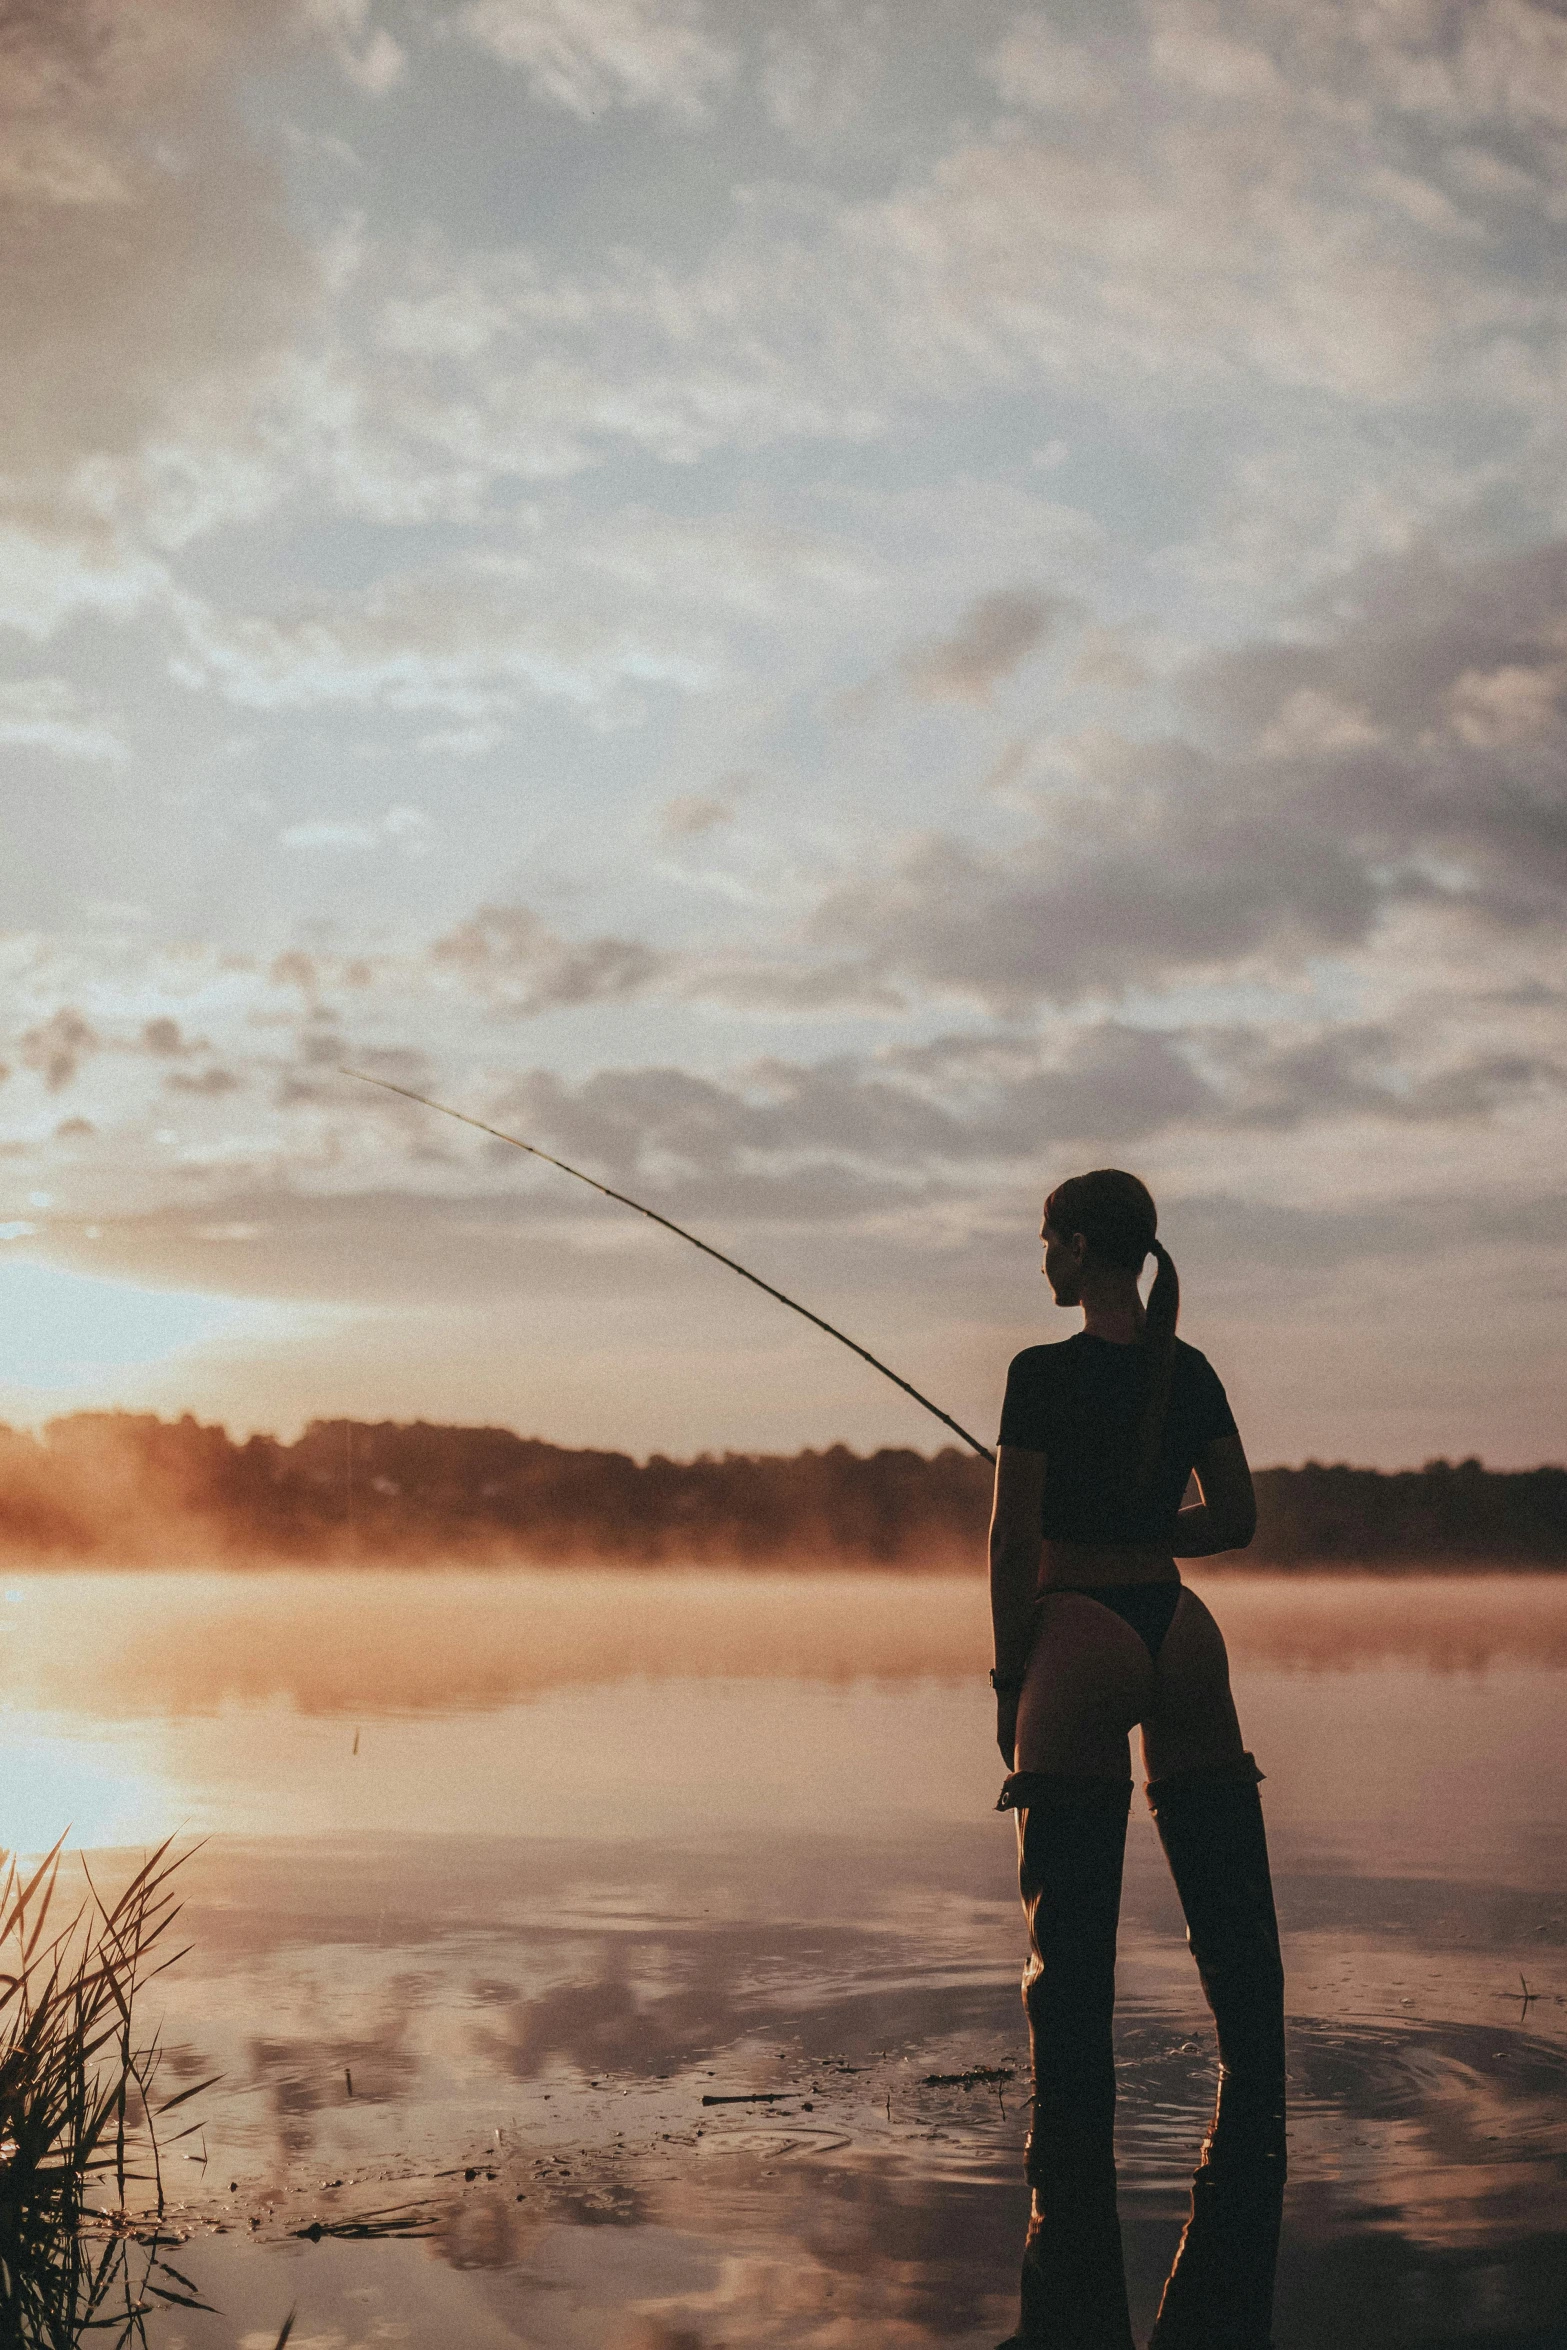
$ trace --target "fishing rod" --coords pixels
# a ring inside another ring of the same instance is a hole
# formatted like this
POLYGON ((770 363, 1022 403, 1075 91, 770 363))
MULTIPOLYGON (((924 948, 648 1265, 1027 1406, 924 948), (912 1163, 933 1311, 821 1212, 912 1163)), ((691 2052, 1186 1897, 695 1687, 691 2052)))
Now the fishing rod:
POLYGON ((340 1066, 338 1073, 375 1086, 458 1121, 537 1158, 593 1188, 603 1196, 629 1208, 671 1232, 737 1274, 838 1341, 897 1386, 963 1440, 977 1454, 994 1464, 995 1454, 920 1391, 838 1328, 684 1227, 536 1146, 474 1117, 386 1079, 340 1066))

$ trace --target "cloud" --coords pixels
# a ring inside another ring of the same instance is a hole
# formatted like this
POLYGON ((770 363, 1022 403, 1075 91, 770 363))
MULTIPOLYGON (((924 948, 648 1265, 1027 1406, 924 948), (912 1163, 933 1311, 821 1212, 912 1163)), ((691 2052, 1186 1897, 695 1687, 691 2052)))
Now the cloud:
POLYGON ((1212 1124, 1290 1130, 1329 1118, 1370 1117, 1412 1124, 1479 1120, 1520 1099, 1567 1092, 1567 1062, 1523 1051, 1464 1050, 1443 1060, 1380 1023, 1346 1025, 1297 1039, 1234 1028, 1192 1038, 1198 1062, 1206 1064, 1214 1079, 1212 1124))
POLYGON ((241 433, 257 375, 296 329, 313 287, 313 272, 287 217, 281 176, 232 103, 246 70, 278 56, 296 19, 290 0, 36 0, 8 12, 0 115, 0 306, 15 325, 0 358, 0 421, 17 527, 46 546, 59 539, 87 569, 136 558, 119 540, 115 511, 127 466, 155 433, 186 441, 241 433))
POLYGON ((609 107, 660 109, 687 123, 701 120, 735 71, 734 55, 711 34, 705 10, 694 0, 472 0, 455 19, 467 37, 506 64, 522 70, 534 98, 587 120, 609 107))
POLYGON ((1346 715, 1344 725, 1282 766, 1277 790, 1321 829, 1356 842, 1367 865, 1391 858, 1446 867, 1445 887, 1456 900, 1498 921, 1559 920, 1567 887, 1567 542, 1558 541, 1483 562, 1456 563, 1427 548, 1398 562, 1375 564, 1302 610, 1292 641, 1252 645, 1196 668, 1186 686, 1193 709, 1228 726, 1241 742, 1263 744, 1303 695, 1346 715))
POLYGON ((1454 730, 1469 747, 1484 750, 1507 748, 1537 740, 1556 729, 1567 684, 1566 661, 1531 667, 1513 663, 1491 670, 1466 669, 1449 690, 1448 705, 1454 730))
POLYGON ((834 139, 862 122, 887 67, 887 12, 878 6, 855 9, 835 0, 809 0, 786 20, 768 25, 760 88, 769 116, 780 128, 804 145, 834 139))
POLYGON ((1311 65, 1338 84, 1370 81, 1375 93, 1400 113, 1427 119, 1444 128, 1496 124, 1518 131, 1567 128, 1567 27, 1553 9, 1530 0, 1479 0, 1450 17, 1419 9, 1379 11, 1348 18, 1330 9, 1302 10, 1300 24, 1291 26, 1287 10, 1274 13, 1275 28, 1286 35, 1285 55, 1298 67, 1311 65))
POLYGON ((87 710, 77 689, 67 679, 53 676, 14 681, 0 686, 0 745, 41 750, 61 759, 120 764, 130 757, 125 745, 114 730, 87 710))
POLYGON ((1292 963, 1309 951, 1354 945, 1368 937, 1381 900, 1375 882, 1351 849, 1263 800, 1185 746, 1169 743, 1129 752, 1118 801, 1061 794, 1043 831, 1013 847, 987 853, 951 836, 931 836, 908 847, 891 874, 866 877, 829 893, 811 920, 812 937, 828 951, 857 952, 886 977, 932 991, 967 995, 1001 1012, 1163 983, 1183 972, 1226 969, 1260 956, 1292 963))
POLYGON ((506 739, 506 727, 491 720, 463 726, 435 729, 419 737, 415 746, 420 753, 462 759, 476 759, 485 757, 506 739))
POLYGON ((1084 628, 1067 678, 1070 686, 1093 688, 1113 694, 1133 694, 1153 682, 1154 673, 1136 649, 1134 632, 1127 628, 1090 624, 1084 628))
MULTIPOLYGON (((1567 636, 1567 549, 1465 564, 1436 559, 1365 571, 1289 616, 1285 630, 1166 680, 1189 731, 1136 742, 1101 733, 1037 749, 1029 794, 986 816, 989 840, 927 835, 847 866, 796 932, 751 930, 731 943, 651 944, 627 924, 568 938, 526 904, 489 902, 421 948, 293 947, 263 968, 181 949, 126 978, 114 946, 89 983, 79 956, 31 965, 19 944, 26 1064, 58 1091, 100 1049, 86 1106, 104 1136, 146 1118, 148 1077, 129 1107, 112 1056, 132 1048, 176 1064, 202 1050, 259 1100, 280 1079, 288 1116, 316 1120, 324 1159, 341 1099, 325 1072, 395 1040, 427 1054, 432 1072, 476 1006, 506 1018, 660 998, 660 1022, 682 1003, 800 1015, 914 1013, 923 1028, 943 998, 964 997, 1040 1033, 959 1040, 925 1061, 889 1055, 756 1063, 691 1093, 665 1070, 612 1072, 620 1089, 578 1094, 560 1073, 537 1106, 575 1140, 632 1155, 631 1113, 666 1156, 632 1165, 656 1185, 666 1164, 727 1212, 855 1217, 913 1187, 972 1195, 984 1168, 1037 1158, 1042 1137, 1107 1149, 1153 1137, 1278 1136, 1355 1121, 1430 1129, 1516 1118, 1560 1096, 1563 1062, 1526 1005, 1405 1017, 1397 1005, 1427 963, 1493 962, 1492 991, 1549 959, 1567 884, 1561 718, 1548 696, 1477 704, 1465 679, 1550 671, 1567 636), (1300 983, 1291 1017, 1150 1008, 1147 993, 1199 979, 1241 992, 1349 950, 1356 970, 1300 983), (284 1024, 274 989, 297 989, 314 1017, 281 1059, 264 1032, 284 1024), (1317 983, 1378 1000, 1329 1020, 1304 1016, 1317 983), (1038 1008, 1096 1001, 1119 1018, 1052 1019, 1038 1008)), ((291 1145, 260 1115, 233 1142, 257 1164, 291 1145)), ((177 1069, 165 1095, 217 1101, 226 1078, 177 1069)), ((166 1182, 166 1162, 146 1153, 146 1181, 166 1182)), ((218 1142, 193 1120, 191 1152, 218 1142)))
POLYGON ((270 967, 269 975, 273 985, 297 987, 308 1002, 315 997, 322 982, 322 973, 318 959, 302 949, 286 949, 274 959, 270 967))
POLYGON ((639 941, 610 937, 571 942, 559 938, 526 906, 486 906, 433 944, 428 958, 435 971, 451 974, 507 1012, 525 1015, 601 1001, 623 1001, 647 992, 667 971, 670 959, 639 941))
POLYGON ((1142 742, 1099 732, 1056 747, 1034 834, 989 851, 945 834, 906 842, 888 871, 864 873, 825 895, 809 926, 816 945, 900 984, 968 995, 1000 1011, 1171 982, 1183 974, 1297 966, 1304 956, 1363 945, 1395 909, 1422 902, 1488 926, 1559 925, 1567 896, 1567 544, 1457 565, 1426 551, 1399 564, 1374 564, 1295 616, 1289 635, 1202 660, 1172 682, 1194 734, 1142 742))
POLYGON ((1275 1198, 1249 1199, 1221 1191, 1190 1195, 1180 1203, 1180 1223, 1190 1236, 1193 1254, 1215 1267, 1242 1263, 1251 1267, 1315 1273, 1329 1272, 1348 1262, 1367 1259, 1440 1261, 1477 1248, 1558 1253, 1567 1237, 1567 1201, 1559 1190, 1512 1192, 1455 1185, 1436 1190, 1402 1190, 1389 1197, 1310 1207, 1275 1198))
POLYGON ((1118 77, 1113 58, 1095 57, 1089 48, 1066 40, 1037 9, 1019 16, 988 62, 987 69, 1004 103, 1040 113, 1101 114, 1114 102, 1118 77))
POLYGON ((24 0, 6 11, 0 98, 0 309, 13 326, 0 349, 0 578, 0 623, 43 640, 77 610, 120 617, 175 594, 167 556, 221 524, 254 522, 325 466, 332 388, 317 337, 342 280, 331 250, 314 249, 288 165, 299 149, 266 108, 279 80, 326 58, 367 97, 386 91, 403 71, 404 53, 364 0, 24 0))
POLYGON ((724 801, 701 794, 681 794, 667 801, 661 811, 660 827, 667 838, 676 839, 700 837, 733 821, 733 809, 724 801))
POLYGON ((1484 675, 1514 664, 1530 667, 1561 657, 1567 638, 1567 541, 1553 538, 1492 557, 1463 559, 1430 542, 1386 559, 1369 561, 1305 599, 1287 614, 1288 630, 1272 642, 1257 638, 1194 666, 1182 684, 1190 706, 1253 732, 1268 724, 1289 694, 1310 689, 1379 725, 1426 728, 1443 722, 1442 700, 1467 673, 1484 675))
POLYGON ((309 850, 355 851, 373 848, 379 844, 380 836, 375 827, 359 823, 324 820, 309 820, 287 827, 278 837, 281 845, 288 849, 309 850))
POLYGON ((420 735, 418 748, 479 757, 503 740, 506 721, 540 698, 565 704, 600 726, 639 722, 662 695, 707 696, 757 658, 776 661, 781 630, 800 644, 828 644, 849 610, 886 585, 886 567, 844 533, 730 516, 688 521, 625 505, 585 522, 559 507, 489 545, 385 572, 361 589, 319 594, 273 613, 223 611, 189 593, 178 596, 174 616, 185 639, 173 671, 191 689, 209 688, 250 709, 282 712, 330 705, 428 713, 456 721, 420 735))
POLYGON ((532 557, 483 551, 384 579, 361 595, 282 617, 230 617, 189 602, 183 612, 188 650, 177 671, 188 685, 213 685, 233 702, 265 711, 333 704, 449 714, 477 724, 539 695, 613 717, 635 715, 648 688, 706 691, 715 679, 714 647, 697 643, 677 619, 578 589, 532 557))
POLYGON ((934 1040, 930 1045, 886 1053, 886 1067, 935 1088, 949 1121, 953 1156, 1036 1162, 1062 1143, 1092 1140, 1109 1146, 1145 1137, 1174 1125, 1208 1123, 1221 1111, 1218 1091, 1196 1068, 1182 1036, 1104 1021, 1071 1032, 1052 1050, 1033 1043, 996 1044, 970 1036, 934 1040))
MULTIPOLYGON (((168 592, 171 578, 166 566, 91 518, 69 512, 69 500, 63 491, 59 498, 43 494, 26 500, 12 499, 10 521, 0 520, 0 626, 43 644, 73 615, 125 620, 168 592)), ((73 744, 69 755, 78 755, 80 745, 73 744)))
POLYGON ((909 992, 875 968, 863 953, 837 957, 808 945, 790 954, 772 954, 756 949, 718 948, 671 958, 670 987, 691 1000, 718 1004, 734 1010, 804 1015, 858 1011, 878 1015, 908 1011, 909 992))
POLYGON ((431 819, 418 808, 402 805, 391 808, 376 822, 324 818, 304 820, 285 828, 278 836, 281 847, 304 852, 354 853, 392 846, 400 847, 405 855, 417 856, 428 852, 435 829, 431 819))
POLYGON ((1059 621, 1074 609, 1070 600, 1029 589, 1007 589, 983 595, 970 605, 952 636, 928 644, 904 658, 903 671, 916 693, 926 700, 984 703, 994 685, 1010 675, 1043 644, 1059 621))
POLYGON ((729 1083, 668 1066, 603 1071, 574 1085, 547 1071, 531 1071, 504 1086, 491 1113, 494 1123, 552 1147, 562 1156, 635 1191, 646 1202, 683 1217, 841 1224, 886 1211, 900 1198, 931 1197, 942 1187, 930 1143, 942 1127, 941 1113, 912 1092, 854 1076, 767 1063, 729 1083))
POLYGON ((83 1060, 100 1049, 101 1039, 77 1008, 65 1005, 53 1013, 46 1021, 24 1033, 19 1040, 23 1064, 41 1073, 50 1092, 57 1091, 73 1081, 83 1060))
MULTIPOLYGON (((874 11, 796 7, 763 19, 760 99, 794 137, 853 121, 860 160, 897 153, 896 170, 780 179, 746 132, 750 95, 708 125, 715 203, 690 207, 665 175, 606 183, 642 192, 627 235, 580 245, 541 222, 529 236, 454 247, 434 227, 402 242, 364 240, 312 456, 340 498, 390 517, 479 519, 497 478, 557 483, 620 454, 689 464, 718 449, 754 454, 793 440, 875 444, 944 403, 1091 398, 1100 426, 1166 429, 1172 411, 1199 412, 1233 471, 1270 449, 1303 450, 1319 497, 1328 478, 1347 528, 1394 530, 1397 509, 1502 495, 1526 473, 1552 499, 1559 467, 1563 268, 1538 216, 1559 176, 1551 126, 1510 67, 1507 97, 1478 78, 1479 48, 1414 10, 1284 11, 1262 0, 1148 8, 1065 42, 1039 10, 1023 13, 986 61, 990 30, 915 4, 901 18, 903 51, 965 78, 980 63, 1006 112, 911 105, 907 76, 880 73, 874 11), (1471 107, 1461 166, 1451 124, 1434 137, 1425 89, 1471 107), (1481 454, 1465 420, 1477 404, 1501 424, 1481 454), (1391 437, 1376 420, 1401 409, 1407 429, 1391 437)), ((636 0, 484 0, 450 22, 516 64, 538 94, 584 118, 626 105, 701 111, 732 75, 727 18, 636 0)), ((1522 55, 1527 7, 1499 3, 1495 54, 1522 55)), ((1183 450, 1170 455, 1174 481, 1205 469, 1183 450)), ((1274 544, 1270 582, 1294 558, 1274 544)))
POLYGON ((1292 1131, 1355 1120, 1424 1125, 1482 1119, 1522 1099, 1567 1093, 1567 1063, 1549 1056, 1442 1047, 1373 1024, 1336 1032, 1204 1027, 1162 1032, 1105 1020, 1046 1045, 954 1036, 924 1046, 812 1065, 771 1058, 715 1078, 668 1066, 604 1070, 576 1083, 542 1069, 509 1080, 484 1114, 677 1214, 703 1210, 759 1218, 854 1219, 914 1196, 957 1196, 1013 1167, 1031 1171, 1066 1149, 1114 1150, 1176 1133, 1218 1135, 1292 1131))
POLYGON ((1112 1020, 1091 1023, 1051 1050, 955 1037, 882 1056, 885 1066, 935 1089, 965 1137, 958 1155, 1034 1157, 1053 1140, 1109 1144, 1145 1140, 1178 1129, 1193 1133, 1283 1132, 1360 1118, 1408 1124, 1485 1119, 1510 1103, 1567 1092, 1567 1060, 1546 1054, 1492 1049, 1372 1022, 1342 1026, 1194 1024, 1175 1029, 1141 1029, 1112 1020))
POLYGON ((405 51, 386 27, 373 22, 370 0, 302 0, 302 17, 323 36, 340 69, 354 85, 368 96, 380 97, 402 80, 408 67, 405 51))
MULTIPOLYGON (((791 438, 881 439, 916 408, 996 394, 1090 391, 1117 415, 1244 401, 1247 442, 1265 427, 1265 389, 1357 407, 1478 397, 1531 415, 1544 479, 1559 404, 1559 289, 1549 256, 1493 229, 1490 198, 1439 185, 1440 159, 1402 154, 1414 126, 1468 107, 1467 186, 1488 124, 1503 124, 1514 179, 1549 191, 1553 111, 1534 84, 1562 44, 1519 0, 1476 8, 1485 37, 1382 10, 1329 30, 1330 11, 1162 6, 1073 47, 1036 11, 1019 17, 988 66, 1012 115, 899 172, 890 193, 841 195, 766 183, 728 118, 711 130, 724 197, 694 256, 650 188, 644 232, 595 244, 581 262, 547 233, 453 250, 433 227, 410 239, 355 229, 319 261, 290 227, 278 167, 230 116, 229 95, 307 36, 368 90, 387 86, 402 56, 361 0, 213 0, 70 0, 28 14, 18 141, 28 193, 7 251, 39 255, 39 282, 7 307, 41 321, 15 394, 12 445, 45 434, 61 597, 98 595, 148 555, 126 535, 138 515, 175 535, 277 503, 304 482, 384 520, 482 519, 495 480, 559 481, 618 448, 685 462, 717 448, 755 451, 791 438), (78 480, 66 530, 60 481, 96 452, 92 496, 78 480), (51 304, 66 307, 55 364, 51 304), (293 346, 285 382, 271 357, 293 346)), ((727 17, 665 0, 480 0, 442 21, 574 115, 638 106, 695 121, 737 74, 727 17)), ((763 27, 762 97, 781 121, 877 104, 875 11, 799 10, 763 27)), ((1358 445, 1346 505, 1390 461, 1358 445)), ((936 44, 935 18, 916 10, 907 39, 936 44)))

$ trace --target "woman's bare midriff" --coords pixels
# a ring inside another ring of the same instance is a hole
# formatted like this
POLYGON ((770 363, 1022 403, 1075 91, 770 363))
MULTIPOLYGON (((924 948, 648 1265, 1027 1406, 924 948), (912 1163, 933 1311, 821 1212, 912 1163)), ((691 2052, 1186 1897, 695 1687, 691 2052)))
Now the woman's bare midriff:
POLYGON ((1089 1588, 1097 1584, 1107 1585, 1153 1583, 1181 1579, 1174 1556, 1151 1545, 1087 1544, 1046 1538, 1043 1543, 1038 1589, 1042 1593, 1053 1588, 1089 1588))

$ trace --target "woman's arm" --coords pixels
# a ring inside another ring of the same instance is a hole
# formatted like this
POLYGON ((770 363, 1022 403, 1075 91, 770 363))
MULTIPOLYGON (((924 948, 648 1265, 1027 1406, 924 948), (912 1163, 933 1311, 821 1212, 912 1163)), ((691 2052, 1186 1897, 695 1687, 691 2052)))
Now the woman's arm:
MULTIPOLYGON (((1046 1461, 1043 1453, 1000 1444, 997 1455, 993 1510, 989 1538, 990 1584, 996 1674, 1000 1680, 1020 1682, 1026 1670, 1034 1629, 1034 1614, 1042 1546, 1041 1523, 1046 1461)), ((997 1692, 997 1735, 1004 1761, 1013 1768, 1018 1691, 997 1692)))
POLYGON ((1173 1549, 1177 1557, 1196 1558, 1247 1547, 1254 1536, 1257 1513, 1251 1474, 1242 1443, 1237 1434, 1213 1438, 1199 1456, 1195 1471, 1203 1502, 1178 1512, 1173 1549))

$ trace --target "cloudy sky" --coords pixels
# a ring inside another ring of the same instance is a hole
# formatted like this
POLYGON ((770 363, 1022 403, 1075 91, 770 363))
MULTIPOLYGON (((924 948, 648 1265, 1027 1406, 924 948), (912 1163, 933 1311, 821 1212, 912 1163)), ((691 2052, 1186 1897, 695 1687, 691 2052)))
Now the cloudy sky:
POLYGON ((1184 1329, 1226 1376, 1257 1459, 1561 1458, 1567 834, 1567 17, 1545 0, 1092 0, 1046 8, 977 0, 23 0, 4 40, 0 796, 0 1407, 14 1419, 116 1401, 289 1429, 316 1413, 467 1418, 636 1450, 941 1441, 937 1427, 830 1343, 652 1229, 483 1138, 337 1075, 347 1061, 511 1127, 697 1228, 856 1333, 988 1437, 1011 1351, 1068 1330, 1038 1281, 1041 1191, 1084 1165, 1130 1164, 1153 1185, 1185 1284, 1184 1329))

